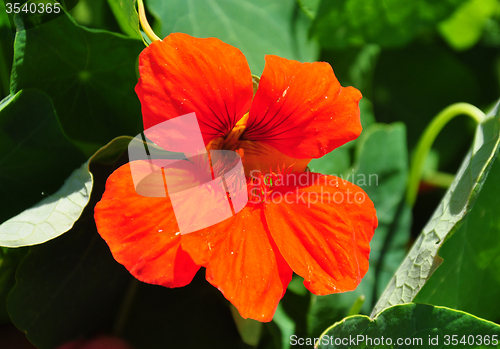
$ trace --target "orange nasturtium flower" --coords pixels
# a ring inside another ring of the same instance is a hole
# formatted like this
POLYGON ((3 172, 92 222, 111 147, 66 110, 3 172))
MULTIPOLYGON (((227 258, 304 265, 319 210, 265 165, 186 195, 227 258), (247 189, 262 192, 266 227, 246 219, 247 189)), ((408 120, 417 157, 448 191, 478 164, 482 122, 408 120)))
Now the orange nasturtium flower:
MULTIPOLYGON (((207 149, 223 149, 237 151, 242 158, 249 192, 249 201, 242 210, 224 222, 181 236, 169 197, 143 197, 136 193, 129 164, 120 167, 108 178, 105 193, 95 209, 95 219, 99 233, 107 242, 115 259, 122 264, 140 281, 170 287, 180 287, 189 284, 201 266, 206 268, 206 279, 221 292, 239 311, 243 317, 264 321, 271 321, 278 304, 285 292, 294 272, 304 278, 304 285, 314 294, 321 295, 354 290, 367 271, 370 248, 369 243, 378 224, 374 206, 362 189, 337 177, 308 172, 307 165, 312 158, 319 158, 345 143, 358 137, 361 131, 358 104, 362 94, 353 87, 341 87, 328 62, 304 63, 269 55, 255 95, 249 66, 241 51, 215 38, 201 39, 178 33, 154 42, 141 53, 139 64, 140 78, 136 88, 141 104, 145 129, 184 114, 195 112, 207 149), (279 174, 300 181, 276 180, 279 174)), ((199 209, 195 202, 191 210, 199 209)))

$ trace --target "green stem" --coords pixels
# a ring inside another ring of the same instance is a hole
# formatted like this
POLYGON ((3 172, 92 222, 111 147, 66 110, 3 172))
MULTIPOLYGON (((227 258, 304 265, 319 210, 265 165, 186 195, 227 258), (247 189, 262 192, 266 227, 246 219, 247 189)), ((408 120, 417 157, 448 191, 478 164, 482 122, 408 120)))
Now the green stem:
POLYGON ((467 103, 458 103, 450 106, 441 111, 432 121, 428 126, 418 143, 412 160, 411 164, 406 197, 407 203, 412 207, 415 203, 419 186, 422 176, 425 161, 431 149, 433 143, 435 139, 444 126, 456 116, 464 114, 469 116, 475 120, 478 124, 485 120, 486 116, 481 110, 474 106, 467 103))
POLYGON ((126 324, 127 319, 131 309, 133 301, 137 292, 138 287, 141 282, 134 278, 132 278, 128 286, 121 304, 118 315, 115 321, 113 331, 115 335, 120 336, 123 334, 126 324))
POLYGON ((449 188, 453 181, 455 177, 455 175, 450 174, 437 171, 428 176, 423 176, 423 181, 427 184, 437 187, 444 188, 449 188))
POLYGON ((359 314, 360 311, 365 301, 365 297, 366 296, 362 295, 357 298, 348 312, 346 316, 351 316, 359 314))
POLYGON ((144 31, 150 40, 153 41, 161 40, 154 32, 150 26, 147 20, 144 7, 143 0, 138 0, 139 18, 139 20, 144 31))

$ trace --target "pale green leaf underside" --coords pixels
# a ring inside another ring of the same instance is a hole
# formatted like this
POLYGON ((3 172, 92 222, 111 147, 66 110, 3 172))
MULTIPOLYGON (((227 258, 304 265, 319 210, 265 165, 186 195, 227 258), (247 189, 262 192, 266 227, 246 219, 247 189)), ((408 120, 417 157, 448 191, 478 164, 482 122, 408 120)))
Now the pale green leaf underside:
POLYGON ((0 225, 0 245, 7 247, 17 247, 28 246, 43 243, 59 236, 70 229, 82 213, 89 201, 92 188, 92 176, 88 169, 88 161, 79 168, 75 170, 56 193, 43 199, 39 203, 0 225))
POLYGON ((440 263, 441 259, 436 255, 446 237, 451 236, 470 209, 480 189, 486 178, 498 151, 499 143, 499 120, 496 116, 489 118, 478 127, 472 151, 472 155, 468 155, 460 169, 454 181, 429 222, 425 227, 408 254, 393 277, 371 313, 372 317, 384 309, 393 305, 411 302, 440 263))
POLYGON ((113 163, 127 147, 132 138, 128 136, 122 136, 116 138, 100 149, 86 162, 72 173, 58 191, 52 195, 42 200, 37 204, 0 225, 0 246, 11 247, 19 247, 40 244, 57 237, 70 230, 79 218, 89 201, 94 182, 89 166, 95 162, 104 164, 113 163))

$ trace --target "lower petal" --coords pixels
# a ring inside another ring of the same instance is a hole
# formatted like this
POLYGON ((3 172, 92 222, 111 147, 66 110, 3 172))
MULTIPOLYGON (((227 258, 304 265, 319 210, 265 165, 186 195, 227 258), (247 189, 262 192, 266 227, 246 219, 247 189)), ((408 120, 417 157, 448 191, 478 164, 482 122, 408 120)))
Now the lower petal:
MULTIPOLYGON (((107 243, 115 259, 126 267, 129 272, 141 281, 168 287, 180 287, 189 284, 200 267, 196 265, 188 254, 180 248, 181 238, 170 199, 166 197, 147 197, 137 194, 132 178, 130 164, 126 164, 115 171, 108 179, 105 192, 101 200, 95 207, 95 219, 98 232, 107 243)), ((142 171, 147 174, 151 172, 150 166, 146 161, 134 162, 134 173, 142 171)), ((163 183, 147 183, 154 188, 146 188, 151 192, 164 192, 163 183)))
POLYGON ((271 321, 280 300, 283 296, 292 276, 292 271, 284 260, 270 236, 262 209, 250 204, 235 216, 208 229, 183 236, 182 248, 189 252, 196 263, 203 264, 206 268, 206 279, 221 291, 224 295, 238 310, 242 317, 255 319, 264 322, 271 321))
POLYGON ((362 189, 337 177, 310 173, 297 174, 285 177, 283 183, 272 192, 266 205, 265 214, 272 236, 283 256, 295 273, 303 277, 305 286, 313 293, 323 295, 354 290, 368 270, 368 263, 370 248, 369 243, 377 226, 377 219, 374 205, 362 189))

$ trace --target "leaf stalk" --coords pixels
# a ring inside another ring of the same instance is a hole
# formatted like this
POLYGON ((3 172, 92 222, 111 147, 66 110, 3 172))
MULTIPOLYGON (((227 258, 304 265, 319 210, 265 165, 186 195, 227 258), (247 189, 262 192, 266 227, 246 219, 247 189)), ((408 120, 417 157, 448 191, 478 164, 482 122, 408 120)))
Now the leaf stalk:
POLYGON ((435 116, 422 135, 418 143, 413 157, 411 163, 406 196, 407 203, 412 207, 414 206, 417 196, 420 182, 422 178, 425 161, 431 149, 433 143, 436 138, 445 125, 455 117, 463 114, 469 116, 479 124, 486 119, 486 115, 478 108, 468 103, 457 103, 447 107, 435 116))
POLYGON ((138 0, 138 6, 139 12, 138 10, 139 16, 139 20, 144 31, 147 36, 150 40, 154 42, 154 41, 161 40, 154 32, 149 24, 149 23, 146 16, 145 11, 143 0, 138 0))

